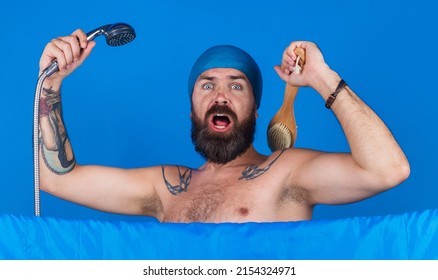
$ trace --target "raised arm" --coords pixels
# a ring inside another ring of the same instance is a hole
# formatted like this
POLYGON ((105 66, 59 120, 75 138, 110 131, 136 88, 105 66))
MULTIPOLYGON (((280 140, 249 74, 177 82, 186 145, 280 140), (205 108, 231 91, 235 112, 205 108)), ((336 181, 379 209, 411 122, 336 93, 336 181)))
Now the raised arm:
POLYGON ((291 173, 291 178, 310 191, 312 203, 336 204, 354 202, 371 196, 398 185, 408 177, 410 171, 409 164, 402 150, 387 127, 374 111, 361 100, 348 85, 343 86, 341 77, 326 64, 320 50, 314 43, 298 41, 291 44, 284 52, 281 66, 274 67, 278 74, 284 81, 296 86, 309 86, 315 89, 324 100, 332 99, 331 107, 329 100, 328 105, 339 121, 347 138, 350 147, 351 153, 329 153, 307 150, 295 151, 301 156, 302 162, 295 172, 291 173), (296 56, 293 51, 298 45, 306 50, 306 63, 301 74, 291 73, 295 62, 296 56), (340 89, 336 98, 330 96, 336 89, 340 89))
POLYGON ((61 95, 61 86, 63 79, 79 67, 92 51, 96 42, 87 42, 86 35, 83 31, 78 29, 70 35, 57 38, 48 43, 42 54, 40 61, 40 74, 56 58, 60 71, 47 78, 44 83, 40 101, 40 168, 41 188, 45 191, 64 199, 103 211, 127 214, 157 216, 160 203, 155 192, 154 183, 161 179, 161 170, 157 168, 129 169, 129 170, 99 166, 81 166, 77 164, 62 116, 61 95))

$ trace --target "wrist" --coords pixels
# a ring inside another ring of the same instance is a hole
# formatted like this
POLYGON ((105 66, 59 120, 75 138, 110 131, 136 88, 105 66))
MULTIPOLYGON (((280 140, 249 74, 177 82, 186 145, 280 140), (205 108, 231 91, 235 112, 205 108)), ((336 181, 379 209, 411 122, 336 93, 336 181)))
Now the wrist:
POLYGON ((62 79, 57 78, 51 79, 53 78, 46 78, 43 84, 43 88, 48 89, 50 89, 54 91, 60 91, 60 90, 62 83, 62 79))
POLYGON ((331 107, 333 103, 336 99, 338 94, 347 86, 347 83, 342 79, 339 83, 335 91, 329 95, 329 96, 326 101, 326 105, 325 105, 327 109, 331 109, 331 107))
POLYGON ((314 88, 321 96, 326 101, 329 97, 335 90, 339 84, 340 81, 342 80, 340 76, 334 71, 327 66, 326 69, 322 69, 321 71, 318 71, 318 73, 314 78, 311 84, 312 88, 314 88))
POLYGON ((46 116, 50 115, 53 111, 54 107, 54 105, 61 102, 60 90, 58 89, 55 90, 52 88, 43 87, 43 90, 40 97, 40 104, 39 102, 40 107, 39 109, 40 117, 46 116))

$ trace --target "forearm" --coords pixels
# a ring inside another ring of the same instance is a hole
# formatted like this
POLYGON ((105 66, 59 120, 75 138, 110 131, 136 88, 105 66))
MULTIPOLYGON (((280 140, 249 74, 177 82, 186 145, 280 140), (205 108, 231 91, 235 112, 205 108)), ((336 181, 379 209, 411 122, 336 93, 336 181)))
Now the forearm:
MULTIPOLYGON (((331 109, 339 121, 342 127, 348 141, 354 161, 363 169, 372 173, 389 182, 388 184, 395 184, 409 173, 409 165, 405 156, 402 150, 387 127, 374 111, 359 98, 350 87, 347 86, 340 91, 332 105, 331 109)), ((319 92, 325 101, 335 89, 341 78, 332 72, 330 79, 326 79, 324 86, 320 87, 319 92)))
POLYGON ((71 171, 75 165, 75 160, 71 145, 65 127, 62 115, 61 99, 60 92, 60 83, 45 83, 40 98, 39 126, 40 126, 39 140, 41 157, 42 162, 40 162, 41 168, 46 168, 52 173, 58 175, 62 175, 71 171))

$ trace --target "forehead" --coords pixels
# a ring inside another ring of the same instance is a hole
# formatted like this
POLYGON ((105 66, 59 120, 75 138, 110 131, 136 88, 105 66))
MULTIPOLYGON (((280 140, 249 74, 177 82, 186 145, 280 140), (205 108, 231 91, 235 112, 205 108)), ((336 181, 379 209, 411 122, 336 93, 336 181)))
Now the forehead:
POLYGON ((204 79, 210 79, 208 80, 215 79, 230 79, 232 80, 241 79, 249 83, 248 79, 244 73, 236 69, 232 68, 213 68, 205 71, 198 77, 197 81, 204 79))

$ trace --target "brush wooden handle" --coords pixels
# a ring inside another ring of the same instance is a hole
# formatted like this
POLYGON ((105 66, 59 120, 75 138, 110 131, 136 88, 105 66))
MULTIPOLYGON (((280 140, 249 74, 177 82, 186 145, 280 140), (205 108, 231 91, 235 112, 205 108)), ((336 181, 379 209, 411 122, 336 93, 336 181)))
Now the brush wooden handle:
MULTIPOLYGON (((295 98, 298 92, 298 87, 290 85, 286 82, 283 104, 271 120, 268 127, 268 143, 271 148, 281 142, 288 142, 286 141, 277 141, 280 139, 269 139, 270 136, 269 131, 273 126, 280 123, 284 125, 289 131, 291 139, 291 144, 287 147, 281 147, 284 148, 291 148, 294 144, 296 140, 297 133, 297 129, 296 120, 294 114, 294 108, 293 106, 295 98)), ((297 47, 294 51, 296 55, 300 57, 298 61, 298 65, 303 68, 305 61, 305 51, 302 47, 297 47)), ((281 134, 276 134, 277 138, 281 134)), ((280 148, 279 146, 275 148, 280 148)))
POLYGON ((293 104, 296 96, 298 92, 298 87, 292 86, 286 83, 283 103, 280 108, 274 116, 270 122, 269 127, 273 126, 276 123, 282 123, 288 128, 295 138, 296 132, 296 120, 295 120, 293 104))

